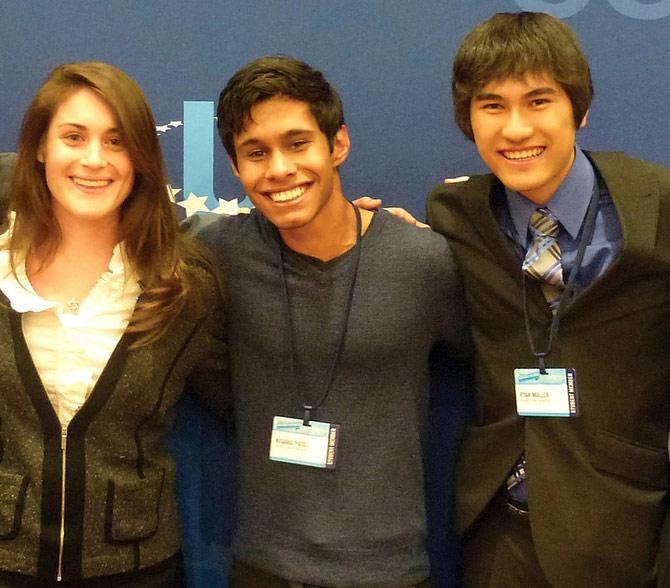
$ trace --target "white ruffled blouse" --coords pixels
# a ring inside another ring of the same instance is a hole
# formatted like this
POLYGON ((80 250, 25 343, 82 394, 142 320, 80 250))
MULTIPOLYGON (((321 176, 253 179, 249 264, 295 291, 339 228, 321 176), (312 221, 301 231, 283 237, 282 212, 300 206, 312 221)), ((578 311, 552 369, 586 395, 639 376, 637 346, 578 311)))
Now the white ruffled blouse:
POLYGON ((125 264, 121 243, 114 248, 108 271, 102 274, 95 285, 82 301, 63 303, 46 300, 37 294, 28 280, 24 261, 17 268, 17 277, 12 274, 7 246, 8 232, 0 236, 0 289, 8 299, 13 309, 22 314, 23 332, 34 363, 52 405, 61 423, 67 425, 91 392, 126 328, 141 290, 137 277, 125 264))

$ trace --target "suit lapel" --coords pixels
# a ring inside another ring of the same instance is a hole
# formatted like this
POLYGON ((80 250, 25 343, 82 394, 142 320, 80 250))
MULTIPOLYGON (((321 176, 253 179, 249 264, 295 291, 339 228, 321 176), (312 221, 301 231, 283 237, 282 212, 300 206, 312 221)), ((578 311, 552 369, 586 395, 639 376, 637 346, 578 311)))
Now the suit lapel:
MULTIPOLYGON (((523 275, 521 269, 522 260, 509 237, 503 232, 493 210, 493 199, 498 198, 504 198, 504 188, 494 175, 485 175, 472 178, 468 187, 470 191, 464 201, 464 208, 471 219, 472 225, 475 226, 481 238, 481 242, 486 244, 491 256, 495 259, 501 269, 511 276, 521 290, 523 275)), ((549 308, 538 284, 528 279, 527 284, 527 294, 528 300, 535 308, 538 313, 535 319, 544 321, 550 314, 549 308)), ((520 308, 522 302, 520 297, 515 296, 520 308)))
POLYGON ((486 244, 494 258, 510 273, 520 272, 521 261, 508 237, 502 231, 493 211, 492 200, 498 196, 494 193, 498 190, 504 190, 498 180, 494 176, 488 175, 486 176, 477 176, 471 180, 472 185, 468 186, 470 192, 464 200, 464 207, 471 219, 472 224, 480 235, 482 243, 486 244))
POLYGON ((660 199, 660 187, 657 178, 622 154, 614 153, 592 154, 593 160, 605 181, 616 208, 623 234, 623 249, 617 263, 612 266, 613 271, 619 265, 627 266, 632 262, 637 263, 642 259, 650 259, 655 245, 658 226, 660 199))
POLYGON ((603 178, 614 203, 622 230, 623 244, 621 252, 606 271, 577 297, 573 304, 578 307, 585 299, 587 305, 592 295, 598 296, 602 290, 616 289, 622 281, 629 280, 632 275, 647 271, 649 262, 653 260, 658 226, 660 199, 660 186, 656 177, 635 161, 620 153, 598 153, 589 155, 603 178))

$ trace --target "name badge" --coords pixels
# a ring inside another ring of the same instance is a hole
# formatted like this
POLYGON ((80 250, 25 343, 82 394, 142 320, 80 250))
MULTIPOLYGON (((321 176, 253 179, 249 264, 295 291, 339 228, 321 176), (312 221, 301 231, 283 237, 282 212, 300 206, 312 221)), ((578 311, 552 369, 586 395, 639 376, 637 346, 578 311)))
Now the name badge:
POLYGON ((575 373, 574 369, 566 368, 547 368, 543 375, 538 368, 516 368, 514 372, 517 412, 520 416, 537 417, 569 417, 578 416, 579 412, 575 373))
POLYGON ((310 421, 309 425, 305 425, 302 419, 276 416, 273 419, 272 433, 269 456, 271 460, 321 468, 331 469, 335 468, 337 455, 337 447, 339 436, 339 424, 335 424, 315 421, 310 421))

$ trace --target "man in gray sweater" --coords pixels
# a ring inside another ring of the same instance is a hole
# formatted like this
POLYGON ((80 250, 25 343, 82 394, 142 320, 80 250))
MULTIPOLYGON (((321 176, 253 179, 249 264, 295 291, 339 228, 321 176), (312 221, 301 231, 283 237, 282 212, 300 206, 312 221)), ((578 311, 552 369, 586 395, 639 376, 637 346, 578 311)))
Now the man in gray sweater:
POLYGON ((358 211, 343 195, 338 168, 348 157, 350 144, 339 97, 320 72, 295 59, 279 56, 256 59, 235 74, 219 96, 218 129, 236 175, 256 207, 251 214, 205 221, 198 231, 222 271, 226 293, 230 358, 239 445, 239 523, 231 583, 233 587, 284 587, 291 586, 404 588, 429 586, 422 453, 429 387, 429 354, 440 345, 462 354, 464 334, 461 290, 447 241, 433 232, 413 228, 383 212, 358 211))

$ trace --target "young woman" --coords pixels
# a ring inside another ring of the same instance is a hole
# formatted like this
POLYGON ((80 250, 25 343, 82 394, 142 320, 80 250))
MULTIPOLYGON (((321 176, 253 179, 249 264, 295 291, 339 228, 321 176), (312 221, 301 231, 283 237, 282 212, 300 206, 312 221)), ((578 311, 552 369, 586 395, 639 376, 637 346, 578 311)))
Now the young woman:
POLYGON ((187 385, 216 406, 222 406, 225 368, 217 284, 197 247, 180 232, 167 193, 163 162, 151 112, 141 89, 125 73, 107 64, 90 62, 57 66, 38 91, 24 117, 10 190, 10 218, 0 239, 0 586, 87 586, 162 587, 178 585, 177 564, 180 546, 174 487, 174 464, 162 441, 172 422, 172 406, 187 385))

